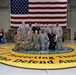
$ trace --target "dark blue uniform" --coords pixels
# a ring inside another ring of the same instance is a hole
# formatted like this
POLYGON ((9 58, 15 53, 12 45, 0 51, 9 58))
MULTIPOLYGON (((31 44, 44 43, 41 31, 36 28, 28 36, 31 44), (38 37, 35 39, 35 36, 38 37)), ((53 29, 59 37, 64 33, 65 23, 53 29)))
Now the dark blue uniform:
POLYGON ((35 30, 38 30, 38 35, 39 33, 39 31, 42 29, 38 26, 34 26, 32 29, 33 33, 35 33, 35 30))
POLYGON ((52 34, 48 33, 49 41, 50 45, 49 43, 49 50, 55 50, 56 42, 54 42, 54 41, 56 37, 56 35, 52 33, 50 33, 52 34))

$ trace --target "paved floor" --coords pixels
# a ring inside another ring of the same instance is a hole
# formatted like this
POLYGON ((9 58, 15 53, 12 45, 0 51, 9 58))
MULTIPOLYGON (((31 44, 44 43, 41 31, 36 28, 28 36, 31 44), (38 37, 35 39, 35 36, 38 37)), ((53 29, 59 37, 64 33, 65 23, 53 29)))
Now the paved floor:
MULTIPOLYGON (((63 69, 59 70, 38 70, 26 69, 18 68, 9 66, 2 64, 0 64, 0 75, 76 75, 76 68, 63 69)), ((69 44, 67 43, 71 44, 74 44, 75 46, 76 42, 76 41, 70 41, 68 40, 63 43, 65 43, 69 44)))

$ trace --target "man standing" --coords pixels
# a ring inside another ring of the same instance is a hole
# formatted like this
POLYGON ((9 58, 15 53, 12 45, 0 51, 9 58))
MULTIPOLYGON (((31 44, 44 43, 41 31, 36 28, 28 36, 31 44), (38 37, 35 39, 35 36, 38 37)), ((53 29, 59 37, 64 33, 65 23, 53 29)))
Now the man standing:
POLYGON ((35 27, 34 25, 32 29, 33 33, 35 33, 35 30, 38 30, 38 35, 41 29, 40 26, 40 24, 35 23, 35 27))
POLYGON ((27 28, 24 21, 23 21, 21 26, 18 26, 20 27, 16 30, 21 30, 22 34, 23 35, 27 33, 27 28))
POLYGON ((62 39, 63 31, 61 27, 60 27, 58 23, 57 22, 55 27, 55 24, 53 28, 53 33, 57 35, 57 49, 62 49, 62 39))
POLYGON ((32 31, 32 24, 30 23, 28 27, 28 30, 32 31))

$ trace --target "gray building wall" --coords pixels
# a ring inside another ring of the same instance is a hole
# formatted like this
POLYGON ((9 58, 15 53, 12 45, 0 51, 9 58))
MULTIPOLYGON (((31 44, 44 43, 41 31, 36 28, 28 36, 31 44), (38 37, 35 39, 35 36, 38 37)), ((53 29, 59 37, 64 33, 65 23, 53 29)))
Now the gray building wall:
POLYGON ((1 9, 0 12, 0 29, 4 29, 5 33, 10 27, 10 13, 8 9, 1 9))

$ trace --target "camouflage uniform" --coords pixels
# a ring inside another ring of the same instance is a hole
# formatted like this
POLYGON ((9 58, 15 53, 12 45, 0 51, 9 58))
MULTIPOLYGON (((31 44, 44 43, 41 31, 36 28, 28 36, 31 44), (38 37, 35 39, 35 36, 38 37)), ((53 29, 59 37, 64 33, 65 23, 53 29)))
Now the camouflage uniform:
POLYGON ((16 33, 16 30, 9 29, 7 33, 6 34, 6 38, 5 38, 7 43, 8 43, 12 42, 13 44, 14 40, 14 37, 16 33))
POLYGON ((31 35, 25 34, 27 35, 24 35, 25 46, 25 50, 31 50, 32 48, 32 35, 31 35))
POLYGON ((12 34, 10 30, 9 29, 6 35, 7 44, 8 43, 12 42, 11 41, 11 34, 12 34))
POLYGON ((44 33, 40 35, 41 37, 41 44, 42 50, 47 50, 48 48, 49 42, 48 41, 49 39, 47 34, 45 33, 44 33))
POLYGON ((15 35, 14 39, 15 43, 15 49, 21 51, 23 51, 25 46, 25 42, 23 40, 23 36, 21 35, 15 35))
POLYGON ((22 34, 22 35, 27 34, 27 27, 25 26, 19 26, 19 29, 18 27, 17 31, 20 30, 21 30, 22 34))
POLYGON ((59 25, 58 27, 54 27, 53 30, 54 34, 58 35, 57 36, 57 49, 62 49, 62 39, 63 31, 61 27, 59 25))
POLYGON ((34 50, 40 50, 41 40, 41 38, 39 34, 33 34, 33 44, 34 48, 33 46, 34 50))

